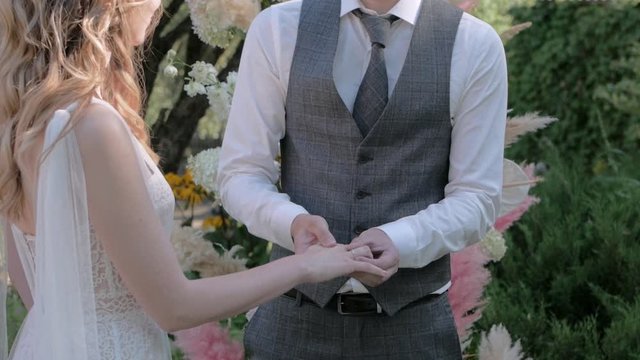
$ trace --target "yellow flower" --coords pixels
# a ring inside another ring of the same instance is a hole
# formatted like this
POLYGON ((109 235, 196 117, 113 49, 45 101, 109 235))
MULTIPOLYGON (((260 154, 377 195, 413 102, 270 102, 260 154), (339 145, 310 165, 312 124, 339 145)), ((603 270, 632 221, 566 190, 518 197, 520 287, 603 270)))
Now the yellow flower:
POLYGON ((167 182, 168 182, 172 189, 174 189, 177 187, 181 186, 182 182, 182 177, 172 172, 165 174, 165 178, 167 182))
POLYGON ((190 205, 201 204, 208 195, 207 191, 201 186, 199 186, 194 183, 191 171, 187 170, 183 176, 178 175, 174 173, 169 173, 164 176, 172 189, 176 200, 187 201, 190 205))
POLYGON ((184 174, 183 176, 183 180, 185 184, 193 184, 195 185, 193 181, 193 176, 191 170, 187 170, 184 174))
POLYGON ((202 203, 204 199, 205 195, 203 192, 198 191, 194 188, 191 188, 191 192, 190 195, 187 200, 188 200, 190 204, 195 205, 202 203))
POLYGON ((176 199, 186 201, 190 200, 193 194, 194 187, 184 186, 177 188, 174 192, 176 199))
POLYGON ((208 217, 203 221, 203 226, 202 224, 203 229, 214 229, 214 230, 219 228, 222 227, 223 223, 224 220, 223 220, 222 216, 218 215, 214 216, 208 217))

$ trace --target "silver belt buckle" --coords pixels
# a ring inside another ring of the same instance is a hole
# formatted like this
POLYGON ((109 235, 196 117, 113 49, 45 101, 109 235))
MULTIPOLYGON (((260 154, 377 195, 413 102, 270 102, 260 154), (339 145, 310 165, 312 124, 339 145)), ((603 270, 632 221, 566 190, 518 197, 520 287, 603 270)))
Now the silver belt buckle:
POLYGON ((351 312, 343 311, 342 307, 343 305, 343 299, 342 301, 343 294, 341 293, 336 295, 338 296, 337 300, 337 310, 340 315, 362 315, 377 314, 381 314, 382 312, 382 308, 379 303, 376 302, 376 311, 362 312, 351 312))

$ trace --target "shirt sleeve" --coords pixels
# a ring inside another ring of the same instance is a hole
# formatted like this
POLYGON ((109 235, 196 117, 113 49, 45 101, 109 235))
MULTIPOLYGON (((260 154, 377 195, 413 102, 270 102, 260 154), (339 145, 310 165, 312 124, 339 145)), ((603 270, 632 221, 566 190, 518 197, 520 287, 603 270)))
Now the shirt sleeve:
POLYGON ((275 243, 293 251, 293 242, 290 231, 291 224, 296 216, 307 213, 304 208, 291 202, 287 195, 279 192, 276 185, 280 175, 278 166, 275 160, 279 152, 279 142, 285 135, 285 110, 286 88, 278 76, 278 54, 275 47, 278 42, 274 41, 273 21, 270 16, 270 9, 266 9, 255 19, 247 35, 244 47, 234 96, 220 156, 218 182, 223 205, 229 214, 246 225, 252 234, 275 243))
POLYGON ((453 111, 454 120, 450 158, 449 181, 445 188, 445 198, 418 213, 378 227, 390 237, 400 251, 400 267, 415 268, 423 267, 449 253, 458 251, 481 240, 494 223, 499 210, 503 172, 504 138, 506 126, 507 98, 507 75, 504 48, 499 36, 485 23, 484 28, 474 32, 474 44, 465 55, 465 63, 470 72, 457 106, 453 111))

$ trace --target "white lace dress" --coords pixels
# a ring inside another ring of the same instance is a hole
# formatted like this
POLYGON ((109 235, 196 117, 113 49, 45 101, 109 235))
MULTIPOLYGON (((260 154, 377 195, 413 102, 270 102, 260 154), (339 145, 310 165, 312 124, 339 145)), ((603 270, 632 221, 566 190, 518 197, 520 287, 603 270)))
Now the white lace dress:
MULTIPOLYGON (((90 347, 99 351, 87 355, 90 359, 111 360, 160 360, 171 359, 170 347, 167 335, 143 310, 128 290, 107 256, 93 229, 89 226, 89 235, 92 279, 94 294, 90 297, 94 300, 95 317, 93 321, 97 343, 90 347)), ((160 171, 137 140, 132 137, 136 143, 142 170, 146 173, 145 180, 148 192, 152 200, 156 213, 161 220, 165 230, 169 235, 173 224, 174 204, 174 197, 171 189, 160 171)), ((12 225, 13 234, 32 295, 38 291, 36 284, 38 278, 35 264, 39 264, 36 257, 40 236, 32 237, 24 234, 12 225)), ((20 360, 31 360, 37 358, 33 350, 38 341, 37 336, 40 325, 38 314, 32 310, 28 315, 14 344, 10 358, 20 360)), ((71 331, 64 322, 56 325, 63 336, 66 331, 71 331)), ((99 100, 93 101, 102 104, 112 109, 110 105, 99 100)), ((34 308, 38 308, 37 303, 38 296, 34 296, 34 308)), ((70 116, 59 111, 56 116, 70 116)))

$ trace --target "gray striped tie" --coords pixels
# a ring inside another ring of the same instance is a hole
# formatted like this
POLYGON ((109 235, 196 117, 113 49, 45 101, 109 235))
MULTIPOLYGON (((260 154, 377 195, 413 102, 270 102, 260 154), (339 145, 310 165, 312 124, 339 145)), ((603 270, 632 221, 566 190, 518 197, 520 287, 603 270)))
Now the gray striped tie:
POLYGON ((366 136, 375 123, 381 116, 388 102, 388 79, 384 51, 393 18, 385 18, 366 14, 359 10, 352 12, 359 18, 365 27, 369 35, 372 45, 370 62, 359 89, 354 105, 353 116, 355 121, 363 136, 366 136))

